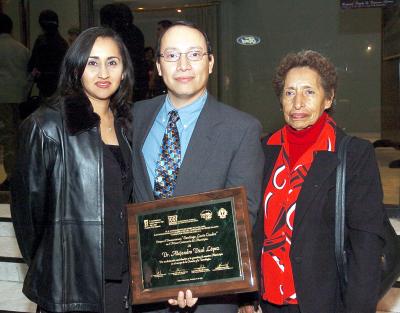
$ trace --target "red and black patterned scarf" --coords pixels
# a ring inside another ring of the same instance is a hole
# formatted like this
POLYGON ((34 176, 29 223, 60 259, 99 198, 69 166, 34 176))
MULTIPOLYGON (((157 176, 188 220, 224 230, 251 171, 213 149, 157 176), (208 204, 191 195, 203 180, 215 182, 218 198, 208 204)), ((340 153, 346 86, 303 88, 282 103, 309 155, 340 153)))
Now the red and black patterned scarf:
POLYGON ((297 304, 297 300, 293 277, 292 268, 289 256, 296 208, 296 203, 304 181, 312 164, 316 151, 334 151, 336 138, 335 129, 335 123, 331 117, 327 116, 325 123, 317 139, 301 156, 291 169, 289 165, 289 144, 287 138, 287 129, 284 127, 272 135, 268 140, 267 145, 281 145, 282 147, 275 164, 264 194, 264 244, 262 254, 262 273, 263 287, 262 296, 264 300, 278 305, 289 304, 297 304))

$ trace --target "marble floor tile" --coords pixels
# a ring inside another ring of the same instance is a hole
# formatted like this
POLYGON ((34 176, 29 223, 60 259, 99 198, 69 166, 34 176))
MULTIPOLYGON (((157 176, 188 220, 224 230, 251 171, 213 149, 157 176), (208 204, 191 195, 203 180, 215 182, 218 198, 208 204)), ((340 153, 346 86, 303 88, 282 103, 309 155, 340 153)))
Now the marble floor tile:
POLYGON ((400 219, 398 218, 390 218, 390 221, 398 236, 399 234, 400 236, 400 219))
POLYGON ((0 237, 15 237, 15 234, 13 224, 10 222, 0 222, 0 237))
POLYGON ((4 262, 0 262, 0 284, 2 280, 3 281, 23 282, 26 275, 27 271, 28 268, 26 264, 22 263, 4 262))
POLYGON ((21 254, 15 237, 0 237, 0 248, 1 246, 0 252, 0 256, 7 257, 14 257, 21 258, 21 254))
POLYGON ((5 310, 17 312, 36 312, 36 305, 27 299, 22 293, 22 283, 12 282, 8 282, 0 281, 0 310, 5 310))
POLYGON ((8 204, 0 204, 0 217, 4 217, 11 218, 10 207, 10 205, 8 204))
POLYGON ((387 167, 392 160, 400 159, 400 151, 393 148, 376 148, 375 151, 376 155, 382 180, 382 185, 384 193, 384 203, 387 204, 399 205, 400 199, 400 169, 395 169, 387 167))
POLYGON ((387 294, 382 298, 378 304, 377 309, 384 312, 396 312, 396 313, 400 312, 400 288, 391 288, 387 294))

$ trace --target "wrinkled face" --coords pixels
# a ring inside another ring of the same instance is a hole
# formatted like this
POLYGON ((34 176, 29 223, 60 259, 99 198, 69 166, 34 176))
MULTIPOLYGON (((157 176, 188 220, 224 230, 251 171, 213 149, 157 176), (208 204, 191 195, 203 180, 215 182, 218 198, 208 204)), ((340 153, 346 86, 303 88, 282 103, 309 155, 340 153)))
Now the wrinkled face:
POLYGON ((174 53, 183 53, 177 61, 173 62, 167 62, 165 57, 161 57, 157 63, 158 74, 163 77, 164 82, 168 89, 168 94, 174 106, 178 108, 191 103, 203 94, 207 85, 209 75, 212 71, 214 61, 213 56, 203 55, 201 59, 197 61, 193 61, 189 60, 186 53, 190 51, 202 54, 207 52, 207 48, 206 41, 202 33, 197 30, 190 27, 178 25, 168 28, 161 40, 160 53, 163 55, 174 53))
POLYGON ((317 72, 308 67, 297 67, 292 69, 286 74, 285 82, 281 98, 281 102, 285 121, 293 128, 297 130, 302 130, 312 125, 316 122, 326 109, 331 107, 333 99, 333 94, 331 98, 327 99, 323 88, 321 84, 321 78, 317 72))
POLYGON ((117 44, 112 38, 106 37, 98 37, 95 42, 90 53, 84 72, 81 79, 84 91, 93 105, 102 102, 109 102, 110 98, 117 90, 123 78, 123 66, 121 54, 117 44))

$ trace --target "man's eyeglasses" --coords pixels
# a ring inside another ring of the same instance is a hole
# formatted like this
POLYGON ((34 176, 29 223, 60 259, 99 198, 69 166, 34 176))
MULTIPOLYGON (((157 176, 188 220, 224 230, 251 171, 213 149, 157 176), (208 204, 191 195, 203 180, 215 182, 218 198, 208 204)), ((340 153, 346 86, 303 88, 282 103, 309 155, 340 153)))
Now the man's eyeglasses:
POLYGON ((163 54, 158 55, 163 58, 164 58, 165 61, 170 62, 176 62, 180 59, 182 54, 185 54, 188 60, 191 61, 201 61, 204 55, 208 55, 208 53, 204 52, 203 51, 198 49, 193 49, 195 50, 190 50, 187 52, 180 52, 176 50, 165 50, 163 54))

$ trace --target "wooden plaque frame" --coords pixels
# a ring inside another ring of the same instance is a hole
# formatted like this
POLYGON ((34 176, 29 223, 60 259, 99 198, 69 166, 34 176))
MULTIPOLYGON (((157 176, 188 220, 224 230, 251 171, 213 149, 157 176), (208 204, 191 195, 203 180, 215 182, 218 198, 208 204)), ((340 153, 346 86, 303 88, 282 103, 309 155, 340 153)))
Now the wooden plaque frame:
POLYGON ((258 291, 258 285, 257 272, 253 255, 253 248, 251 234, 251 229, 247 207, 247 201, 245 189, 241 187, 212 191, 203 193, 141 203, 127 205, 129 245, 129 258, 131 278, 131 292, 133 304, 137 304, 161 302, 173 298, 177 297, 178 291, 189 289, 193 292, 193 297, 204 297, 258 291), (145 288, 144 283, 144 275, 142 267, 139 226, 139 222, 138 216, 170 210, 176 208, 179 210, 189 210, 198 204, 198 208, 205 203, 225 199, 232 200, 232 207, 234 214, 235 230, 235 234, 237 245, 239 265, 241 274, 234 278, 215 280, 198 283, 191 283, 166 286, 155 288, 145 288))

